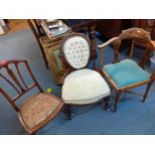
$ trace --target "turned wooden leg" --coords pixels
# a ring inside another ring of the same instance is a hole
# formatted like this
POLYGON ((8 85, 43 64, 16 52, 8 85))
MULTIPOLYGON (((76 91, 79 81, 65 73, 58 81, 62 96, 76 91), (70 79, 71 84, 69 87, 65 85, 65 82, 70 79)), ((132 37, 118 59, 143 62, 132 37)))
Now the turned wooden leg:
POLYGON ((117 110, 117 106, 120 98, 121 92, 122 91, 117 91, 116 93, 114 106, 113 112, 116 112, 117 110))
POLYGON ((109 104, 110 96, 109 96, 105 98, 104 99, 104 110, 109 111, 110 109, 109 108, 109 104))
POLYGON ((65 105, 64 104, 63 111, 67 116, 69 120, 72 120, 72 116, 71 105, 65 105))
POLYGON ((144 95, 143 98, 142 102, 144 103, 146 99, 152 85, 154 81, 152 79, 148 84, 144 95))

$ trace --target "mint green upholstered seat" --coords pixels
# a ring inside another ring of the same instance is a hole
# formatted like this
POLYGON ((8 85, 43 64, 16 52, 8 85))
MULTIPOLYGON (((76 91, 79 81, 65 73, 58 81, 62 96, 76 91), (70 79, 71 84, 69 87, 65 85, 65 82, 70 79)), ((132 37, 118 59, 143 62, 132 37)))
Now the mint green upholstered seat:
POLYGON ((139 67, 137 63, 132 60, 128 59, 127 59, 125 60, 124 60, 118 63, 114 64, 109 64, 104 66, 104 71, 110 76, 117 86, 118 87, 120 88, 128 86, 132 84, 133 84, 144 81, 144 80, 148 80, 150 76, 150 74, 142 69, 142 68, 139 67))

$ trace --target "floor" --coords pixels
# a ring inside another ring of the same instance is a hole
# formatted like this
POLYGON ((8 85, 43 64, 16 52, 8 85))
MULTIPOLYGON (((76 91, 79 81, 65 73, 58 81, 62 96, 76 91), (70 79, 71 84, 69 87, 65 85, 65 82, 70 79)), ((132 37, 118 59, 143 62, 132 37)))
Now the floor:
POLYGON ((8 33, 17 32, 18 31, 25 30, 29 29, 29 27, 25 19, 9 19, 9 29, 8 33))
MULTIPOLYGON (((141 98, 130 94, 123 94, 120 101, 117 113, 108 112, 104 111, 101 102, 96 104, 84 106, 73 106, 72 109, 74 113, 73 120, 69 121, 64 113, 60 112, 56 118, 43 128, 38 131, 37 134, 42 135, 121 135, 125 134, 129 135, 134 134, 138 135, 141 134, 155 134, 155 96, 154 98, 155 90, 155 85, 154 85, 147 99, 145 104, 141 104, 141 98)), ((42 57, 41 52, 33 35, 30 30, 25 30, 5 35, 0 37, 0 60, 17 58, 15 59, 26 59, 29 63, 32 70, 36 78, 45 92, 48 88, 52 88, 53 92, 51 92, 57 96, 61 97, 61 87, 56 85, 52 76, 51 72, 45 68, 44 62, 42 57)), ((0 95, 0 134, 15 134, 13 135, 27 134, 24 129, 21 125, 16 113, 6 100, 0 95)), ((113 56, 111 47, 107 47, 105 50, 105 64, 112 60, 112 56, 113 56)), ((139 92, 144 92, 144 87, 140 87, 135 90, 139 92)), ((20 100, 17 104, 19 104, 31 94, 27 94, 25 97, 20 100)), ((113 104, 114 95, 112 91, 111 99, 110 103, 113 104)), ((7 84, 0 82, 1 86, 7 88, 7 84)), ((27 75, 25 70, 23 70, 24 77, 28 76, 27 75)), ((101 41, 97 39, 97 44, 101 43, 101 41)), ((99 56, 96 62, 98 66, 99 60, 99 56)), ((124 57, 123 52, 120 58, 124 57)), ((10 92, 12 90, 7 90, 10 92)))

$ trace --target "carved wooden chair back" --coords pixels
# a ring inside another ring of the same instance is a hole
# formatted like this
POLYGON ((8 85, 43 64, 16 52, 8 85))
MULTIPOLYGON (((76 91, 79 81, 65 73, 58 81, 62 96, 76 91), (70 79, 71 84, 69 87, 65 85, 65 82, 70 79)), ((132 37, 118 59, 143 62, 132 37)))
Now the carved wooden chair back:
POLYGON ((1 61, 0 64, 0 79, 2 83, 5 82, 7 82, 11 90, 13 90, 16 95, 12 97, 11 96, 12 93, 10 94, 4 90, 5 88, 0 87, 0 93, 7 99, 14 109, 18 112, 19 109, 15 102, 16 102, 17 98, 18 99, 25 94, 31 90, 36 87, 39 89, 39 92, 42 92, 42 89, 39 84, 36 80, 26 60, 11 60, 7 61, 1 61), (24 69, 27 69, 27 72, 32 79, 33 83, 29 86, 28 85, 24 79, 24 78, 21 71, 20 65, 24 65, 24 69))
MULTIPOLYGON (((139 64, 143 69, 146 64, 147 60, 149 59, 150 55, 154 50, 154 45, 152 44, 150 36, 148 32, 140 28, 129 28, 131 29, 123 30, 121 33, 118 37, 115 37, 111 39, 104 44, 98 46, 100 49, 102 51, 104 48, 105 47, 111 44, 113 45, 114 51, 114 55, 113 62, 115 63, 119 61, 119 52, 121 44, 123 40, 127 40, 131 39, 135 41, 137 41, 142 44, 146 48, 144 53, 143 53, 139 64)), ((100 62, 100 66, 103 67, 104 63, 103 56, 103 52, 102 52, 101 51, 100 62)), ((133 58, 133 53, 132 56, 133 58)))
MULTIPOLYGON (((142 53, 142 56, 139 64, 143 69, 145 65, 150 56, 150 54, 154 51, 154 47, 151 41, 150 32, 148 32, 140 28, 129 28, 131 29, 123 30, 119 36, 120 40, 123 41, 121 40, 125 40, 129 39, 132 40, 132 44, 131 46, 135 43, 139 45, 144 47, 145 49, 144 53, 142 53)), ((134 51, 135 50, 131 49, 129 55, 131 57, 133 57, 134 51)), ((119 45, 115 45, 118 46, 119 49, 119 45)), ((134 47, 132 47, 130 47, 132 48, 134 47)))
POLYGON ((79 33, 74 33, 67 35, 64 39, 61 48, 61 49, 63 56, 63 58, 66 64, 71 68, 77 70, 75 69, 80 69, 85 68, 88 64, 90 57, 90 42, 88 38, 83 34, 79 33))

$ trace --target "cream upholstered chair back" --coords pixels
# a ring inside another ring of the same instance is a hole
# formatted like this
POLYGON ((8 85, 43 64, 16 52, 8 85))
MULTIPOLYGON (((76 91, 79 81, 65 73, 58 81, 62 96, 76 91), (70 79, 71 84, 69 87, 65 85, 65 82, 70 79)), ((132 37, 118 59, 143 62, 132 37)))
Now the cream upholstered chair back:
POLYGON ((88 38, 83 34, 77 33, 73 33, 75 34, 71 34, 67 36, 64 40, 62 45, 62 49, 64 56, 65 59, 70 66, 75 69, 80 69, 86 67, 88 63, 90 56, 90 43, 88 38))

